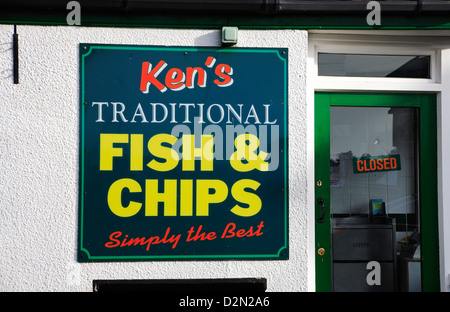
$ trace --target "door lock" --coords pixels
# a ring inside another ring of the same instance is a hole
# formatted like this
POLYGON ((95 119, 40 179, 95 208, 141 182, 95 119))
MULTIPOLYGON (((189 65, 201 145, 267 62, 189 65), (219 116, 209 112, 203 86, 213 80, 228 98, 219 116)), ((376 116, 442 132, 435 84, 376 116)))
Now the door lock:
POLYGON ((318 251, 317 251, 320 256, 323 256, 325 253, 325 249, 323 248, 319 248, 318 251))

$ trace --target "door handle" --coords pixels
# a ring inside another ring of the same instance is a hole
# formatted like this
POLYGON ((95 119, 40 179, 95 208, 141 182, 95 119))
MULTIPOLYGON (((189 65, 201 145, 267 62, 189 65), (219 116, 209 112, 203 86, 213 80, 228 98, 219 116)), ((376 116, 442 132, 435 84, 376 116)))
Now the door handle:
POLYGON ((322 214, 320 218, 317 219, 318 223, 323 223, 324 221, 324 215, 325 211, 323 210, 325 210, 324 205, 324 199, 320 197, 318 198, 318 202, 321 206, 321 212, 322 214))

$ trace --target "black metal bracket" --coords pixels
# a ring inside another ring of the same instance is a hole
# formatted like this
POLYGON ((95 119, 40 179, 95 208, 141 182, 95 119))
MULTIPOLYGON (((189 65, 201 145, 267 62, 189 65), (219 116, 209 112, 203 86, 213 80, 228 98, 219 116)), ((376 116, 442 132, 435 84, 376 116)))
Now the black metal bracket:
POLYGON ((18 42, 18 38, 17 29, 16 25, 14 25, 13 44, 13 74, 14 84, 19 84, 19 61, 18 42))

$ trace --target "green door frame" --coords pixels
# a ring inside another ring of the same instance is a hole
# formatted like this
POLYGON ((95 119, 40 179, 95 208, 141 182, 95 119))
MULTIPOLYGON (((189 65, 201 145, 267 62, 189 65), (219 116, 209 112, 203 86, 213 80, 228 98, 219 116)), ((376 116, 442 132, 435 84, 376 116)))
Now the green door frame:
POLYGON ((315 93, 315 217, 316 291, 332 291, 330 212, 329 208, 330 196, 330 106, 388 107, 414 107, 419 108, 420 127, 419 131, 420 139, 419 155, 420 167, 419 178, 420 198, 420 206, 428 209, 421 209, 422 242, 421 246, 422 258, 422 291, 440 291, 439 262, 438 217, 437 182, 437 136, 436 113, 436 94, 372 94, 328 93, 315 93), (323 224, 316 221, 322 216, 322 206, 316 201, 320 196, 325 201, 324 220, 323 224), (322 247, 326 252, 320 256, 317 251, 322 247))

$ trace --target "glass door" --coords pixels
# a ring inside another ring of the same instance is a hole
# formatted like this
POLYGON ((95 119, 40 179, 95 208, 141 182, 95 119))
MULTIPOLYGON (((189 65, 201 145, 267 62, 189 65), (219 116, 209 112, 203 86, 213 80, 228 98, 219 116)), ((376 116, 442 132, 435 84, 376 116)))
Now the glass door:
POLYGON ((315 122, 316 142, 316 256, 317 290, 354 292, 359 291, 406 292, 439 290, 436 177, 436 126, 435 97, 431 95, 374 95, 317 93, 316 98, 315 122))

